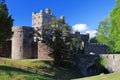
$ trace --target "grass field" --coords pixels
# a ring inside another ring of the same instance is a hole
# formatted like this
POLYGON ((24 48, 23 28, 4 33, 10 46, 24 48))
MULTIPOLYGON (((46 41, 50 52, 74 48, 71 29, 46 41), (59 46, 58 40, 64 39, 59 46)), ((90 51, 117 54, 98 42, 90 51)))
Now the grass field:
MULTIPOLYGON (((82 76, 80 72, 76 67, 62 68, 62 67, 58 69, 53 69, 51 68, 52 62, 52 60, 47 60, 31 59, 17 60, 13 60, 6 58, 0 58, 0 80, 53 80, 53 77, 51 76, 54 76, 62 80, 72 80, 70 79, 77 80, 120 80, 120 73, 105 74, 96 76, 82 78, 83 76, 83 74, 82 76), (21 66, 27 67, 32 70, 32 69, 36 71, 36 70, 43 74, 49 75, 49 77, 35 74, 19 69, 14 67, 13 66, 19 67, 23 67, 21 66), (14 65, 12 66, 6 65, 2 63, 6 63, 6 62, 12 65, 14 65)), ((68 64, 67 64, 67 65, 71 66, 68 64)))
POLYGON ((35 74, 22 70, 14 67, 2 64, 0 64, 0 80, 52 80, 52 79, 47 77, 35 74))
POLYGON ((112 73, 110 74, 105 74, 91 77, 82 78, 76 79, 72 79, 75 80, 120 80, 120 73, 112 73))
MULTIPOLYGON (((82 73, 75 67, 71 67, 73 68, 70 67, 71 65, 68 64, 69 67, 66 68, 62 68, 62 67, 58 69, 52 68, 51 69, 52 61, 53 60, 46 60, 32 59, 17 60, 13 60, 6 58, 0 58, 0 62, 3 63, 4 63, 4 61, 11 64, 11 65, 20 67, 24 66, 29 68, 30 70, 34 70, 39 72, 48 76, 52 76, 49 78, 53 77, 53 76, 63 80, 70 80, 71 79, 83 77, 84 76, 80 74, 82 73)), ((31 80, 29 79, 24 79, 27 80, 31 80)), ((43 76, 43 80, 44 80, 44 78, 43 76)), ((47 80, 47 78, 45 79, 46 80, 47 80)), ((41 78, 40 80, 42 80, 41 78)))

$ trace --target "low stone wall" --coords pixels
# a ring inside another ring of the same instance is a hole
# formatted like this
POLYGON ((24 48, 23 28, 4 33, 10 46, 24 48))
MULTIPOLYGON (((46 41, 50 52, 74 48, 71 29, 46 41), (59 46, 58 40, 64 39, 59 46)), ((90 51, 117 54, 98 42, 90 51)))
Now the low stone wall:
POLYGON ((120 54, 102 54, 99 56, 105 58, 106 62, 106 66, 105 66, 108 71, 111 72, 120 72, 120 54))
POLYGON ((49 47, 44 43, 38 42, 38 58, 41 59, 51 59, 51 57, 49 55, 50 51, 50 47, 49 47))

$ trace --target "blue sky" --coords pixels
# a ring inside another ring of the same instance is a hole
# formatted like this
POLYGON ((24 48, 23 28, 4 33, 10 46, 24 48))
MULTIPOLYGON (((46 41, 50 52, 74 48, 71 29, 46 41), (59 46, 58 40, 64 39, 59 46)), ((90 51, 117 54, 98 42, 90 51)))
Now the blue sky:
MULTIPOLYGON (((31 26, 32 22, 31 17, 32 16, 32 12, 38 12, 42 9, 50 8, 53 14, 58 18, 62 15, 64 15, 66 21, 69 25, 74 26, 76 25, 80 27, 81 25, 84 31, 92 31, 96 29, 97 29, 98 25, 99 22, 105 17, 109 15, 109 13, 112 9, 115 4, 115 0, 6 0, 7 6, 8 6, 9 12, 15 20, 14 22, 14 26, 31 26)), ((82 31, 81 29, 80 31, 82 31)))

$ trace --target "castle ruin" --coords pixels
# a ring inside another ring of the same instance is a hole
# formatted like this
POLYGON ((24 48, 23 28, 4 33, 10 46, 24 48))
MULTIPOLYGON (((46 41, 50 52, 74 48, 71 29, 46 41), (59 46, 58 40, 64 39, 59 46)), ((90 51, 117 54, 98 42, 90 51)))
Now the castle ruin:
MULTIPOLYGON (((55 18, 55 19, 57 18, 53 15, 52 14, 49 8, 48 7, 45 11, 41 9, 39 13, 33 12, 32 15, 32 27, 26 26, 16 26, 12 27, 13 34, 12 39, 12 46, 11 44, 12 48, 11 57, 13 59, 20 59, 37 58, 51 58, 48 56, 48 52, 46 51, 49 47, 45 45, 45 44, 41 42, 43 39, 42 37, 38 37, 34 34, 34 30, 36 30, 43 36, 45 35, 42 35, 42 31, 44 31, 42 26, 44 26, 42 25, 51 21, 51 20, 55 18)), ((74 34, 69 34, 73 36, 73 37, 80 36, 82 40, 84 43, 84 54, 90 54, 92 52, 96 54, 102 54, 106 53, 106 49, 105 45, 99 44, 93 44, 89 43, 89 34, 81 34, 78 32, 74 34)), ((64 19, 63 15, 62 17, 61 15, 60 19, 64 19)))

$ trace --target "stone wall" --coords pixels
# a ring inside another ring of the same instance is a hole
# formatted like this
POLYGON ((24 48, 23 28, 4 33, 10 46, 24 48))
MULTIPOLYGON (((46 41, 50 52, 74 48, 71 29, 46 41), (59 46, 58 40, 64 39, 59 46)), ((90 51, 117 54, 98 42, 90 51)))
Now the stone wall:
POLYGON ((120 72, 120 54, 100 54, 100 57, 106 58, 105 59, 107 63, 106 66, 105 66, 108 71, 111 72, 120 72))
POLYGON ((12 39, 12 56, 11 54, 12 59, 18 59, 31 58, 32 56, 32 51, 33 53, 32 49, 33 35, 33 28, 32 27, 22 26, 23 27, 17 26, 19 27, 12 27, 13 34, 12 39))
POLYGON ((85 45, 85 54, 106 54, 107 53, 106 49, 106 45, 102 44, 94 43, 89 43, 85 45))
POLYGON ((49 47, 44 43, 38 42, 38 58, 41 59, 51 59, 51 57, 49 55, 50 51, 50 47, 49 47))

